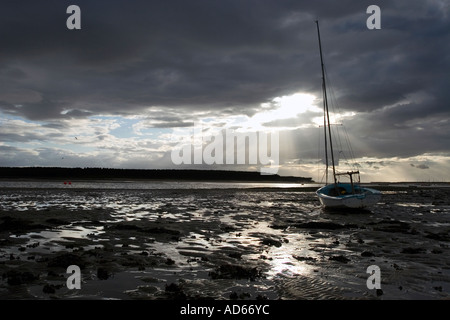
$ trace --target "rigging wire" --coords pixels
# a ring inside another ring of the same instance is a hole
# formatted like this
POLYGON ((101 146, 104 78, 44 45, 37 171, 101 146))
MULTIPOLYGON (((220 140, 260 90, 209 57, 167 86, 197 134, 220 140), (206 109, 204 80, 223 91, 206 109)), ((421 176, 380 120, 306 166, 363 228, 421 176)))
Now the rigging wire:
MULTIPOLYGON (((352 147, 350 141, 349 134, 344 124, 341 123, 339 126, 333 126, 331 131, 333 136, 337 142, 339 147, 339 155, 342 155, 346 163, 352 168, 356 170, 358 166, 355 160, 356 158, 352 147), (344 142, 342 142, 341 136, 345 137, 344 138, 344 142), (343 130, 343 135, 338 133, 343 130), (344 147, 347 148, 344 153, 344 147), (333 128, 336 127, 336 129, 333 128)), ((330 105, 332 109, 334 116, 334 122, 336 122, 336 115, 339 115, 340 121, 342 122, 342 111, 337 102, 335 91, 334 91, 332 82, 327 72, 327 68, 324 68, 329 90, 330 105)))
POLYGON ((322 176, 323 177, 320 177, 322 161, 321 153, 322 147, 321 143, 322 139, 322 134, 323 130, 322 130, 320 125, 317 127, 319 128, 319 132, 317 136, 318 138, 318 143, 317 153, 318 151, 317 158, 317 177, 320 184, 322 184, 324 180, 326 174, 326 170, 323 171, 322 176))

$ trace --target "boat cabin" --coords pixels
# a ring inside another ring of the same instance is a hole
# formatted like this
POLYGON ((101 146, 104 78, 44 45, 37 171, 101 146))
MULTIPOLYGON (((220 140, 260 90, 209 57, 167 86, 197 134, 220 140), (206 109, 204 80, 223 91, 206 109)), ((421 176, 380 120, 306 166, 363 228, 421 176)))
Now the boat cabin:
POLYGON ((336 182, 335 184, 331 184, 327 194, 335 197, 339 196, 343 196, 353 194, 359 194, 364 192, 359 186, 360 178, 359 171, 351 171, 343 173, 335 173, 336 182), (349 183, 342 183, 339 181, 341 177, 349 177, 349 183))

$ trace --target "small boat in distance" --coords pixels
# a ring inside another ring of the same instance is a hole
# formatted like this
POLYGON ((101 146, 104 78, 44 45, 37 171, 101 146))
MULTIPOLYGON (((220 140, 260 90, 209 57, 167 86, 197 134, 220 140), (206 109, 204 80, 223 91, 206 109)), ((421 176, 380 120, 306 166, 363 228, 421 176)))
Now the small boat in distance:
POLYGON ((381 198, 381 192, 377 190, 360 186, 360 175, 359 170, 354 170, 341 173, 336 172, 331 127, 329 113, 327 92, 325 79, 325 75, 321 43, 319 25, 318 21, 316 21, 317 27, 322 73, 322 85, 323 97, 324 119, 325 147, 326 177, 326 185, 317 190, 316 193, 322 205, 328 208, 358 208, 363 209, 375 205, 381 198), (328 153, 328 141, 329 143, 332 169, 333 173, 333 183, 328 184, 328 172, 329 168, 328 153), (350 182, 339 182, 342 177, 347 177, 350 182))

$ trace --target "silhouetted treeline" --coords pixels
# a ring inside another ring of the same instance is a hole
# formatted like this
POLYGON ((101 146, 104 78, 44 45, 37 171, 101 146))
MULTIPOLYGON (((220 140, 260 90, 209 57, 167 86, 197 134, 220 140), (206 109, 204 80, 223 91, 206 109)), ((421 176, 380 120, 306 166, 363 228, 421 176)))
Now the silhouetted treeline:
POLYGON ((211 181, 257 181, 290 182, 299 183, 312 182, 311 178, 299 177, 284 177, 277 175, 262 175, 258 172, 237 171, 215 170, 189 170, 155 169, 122 169, 100 168, 72 168, 50 167, 0 167, 0 178, 7 179, 60 179, 64 180, 77 179, 130 179, 134 180, 145 179, 186 180, 211 181))

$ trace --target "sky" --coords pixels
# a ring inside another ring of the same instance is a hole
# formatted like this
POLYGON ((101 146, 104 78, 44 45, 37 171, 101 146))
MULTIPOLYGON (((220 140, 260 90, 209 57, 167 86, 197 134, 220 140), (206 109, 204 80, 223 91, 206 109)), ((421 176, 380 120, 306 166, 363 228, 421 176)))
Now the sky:
MULTIPOLYGON (((189 0, 139 1, 24 0, 0 2, 0 166, 105 167, 111 168, 260 170, 264 163, 191 163, 175 164, 172 157, 183 139, 189 142, 199 124, 204 136, 216 137, 228 129, 243 133, 270 134, 278 138, 276 172, 281 175, 310 177, 317 182, 323 179, 324 162, 322 81, 317 32, 315 20, 319 19, 334 133, 342 132, 349 138, 351 149, 344 143, 335 145, 338 170, 346 170, 347 154, 350 149, 363 181, 450 181, 450 4, 450 0, 347 1, 257 0, 189 0), (366 22, 372 15, 366 11, 371 4, 380 7, 380 29, 369 29, 366 22), (80 7, 80 29, 68 29, 67 24, 73 13, 66 10, 71 4, 80 7)), ((236 148, 251 148, 238 144, 236 148)))

